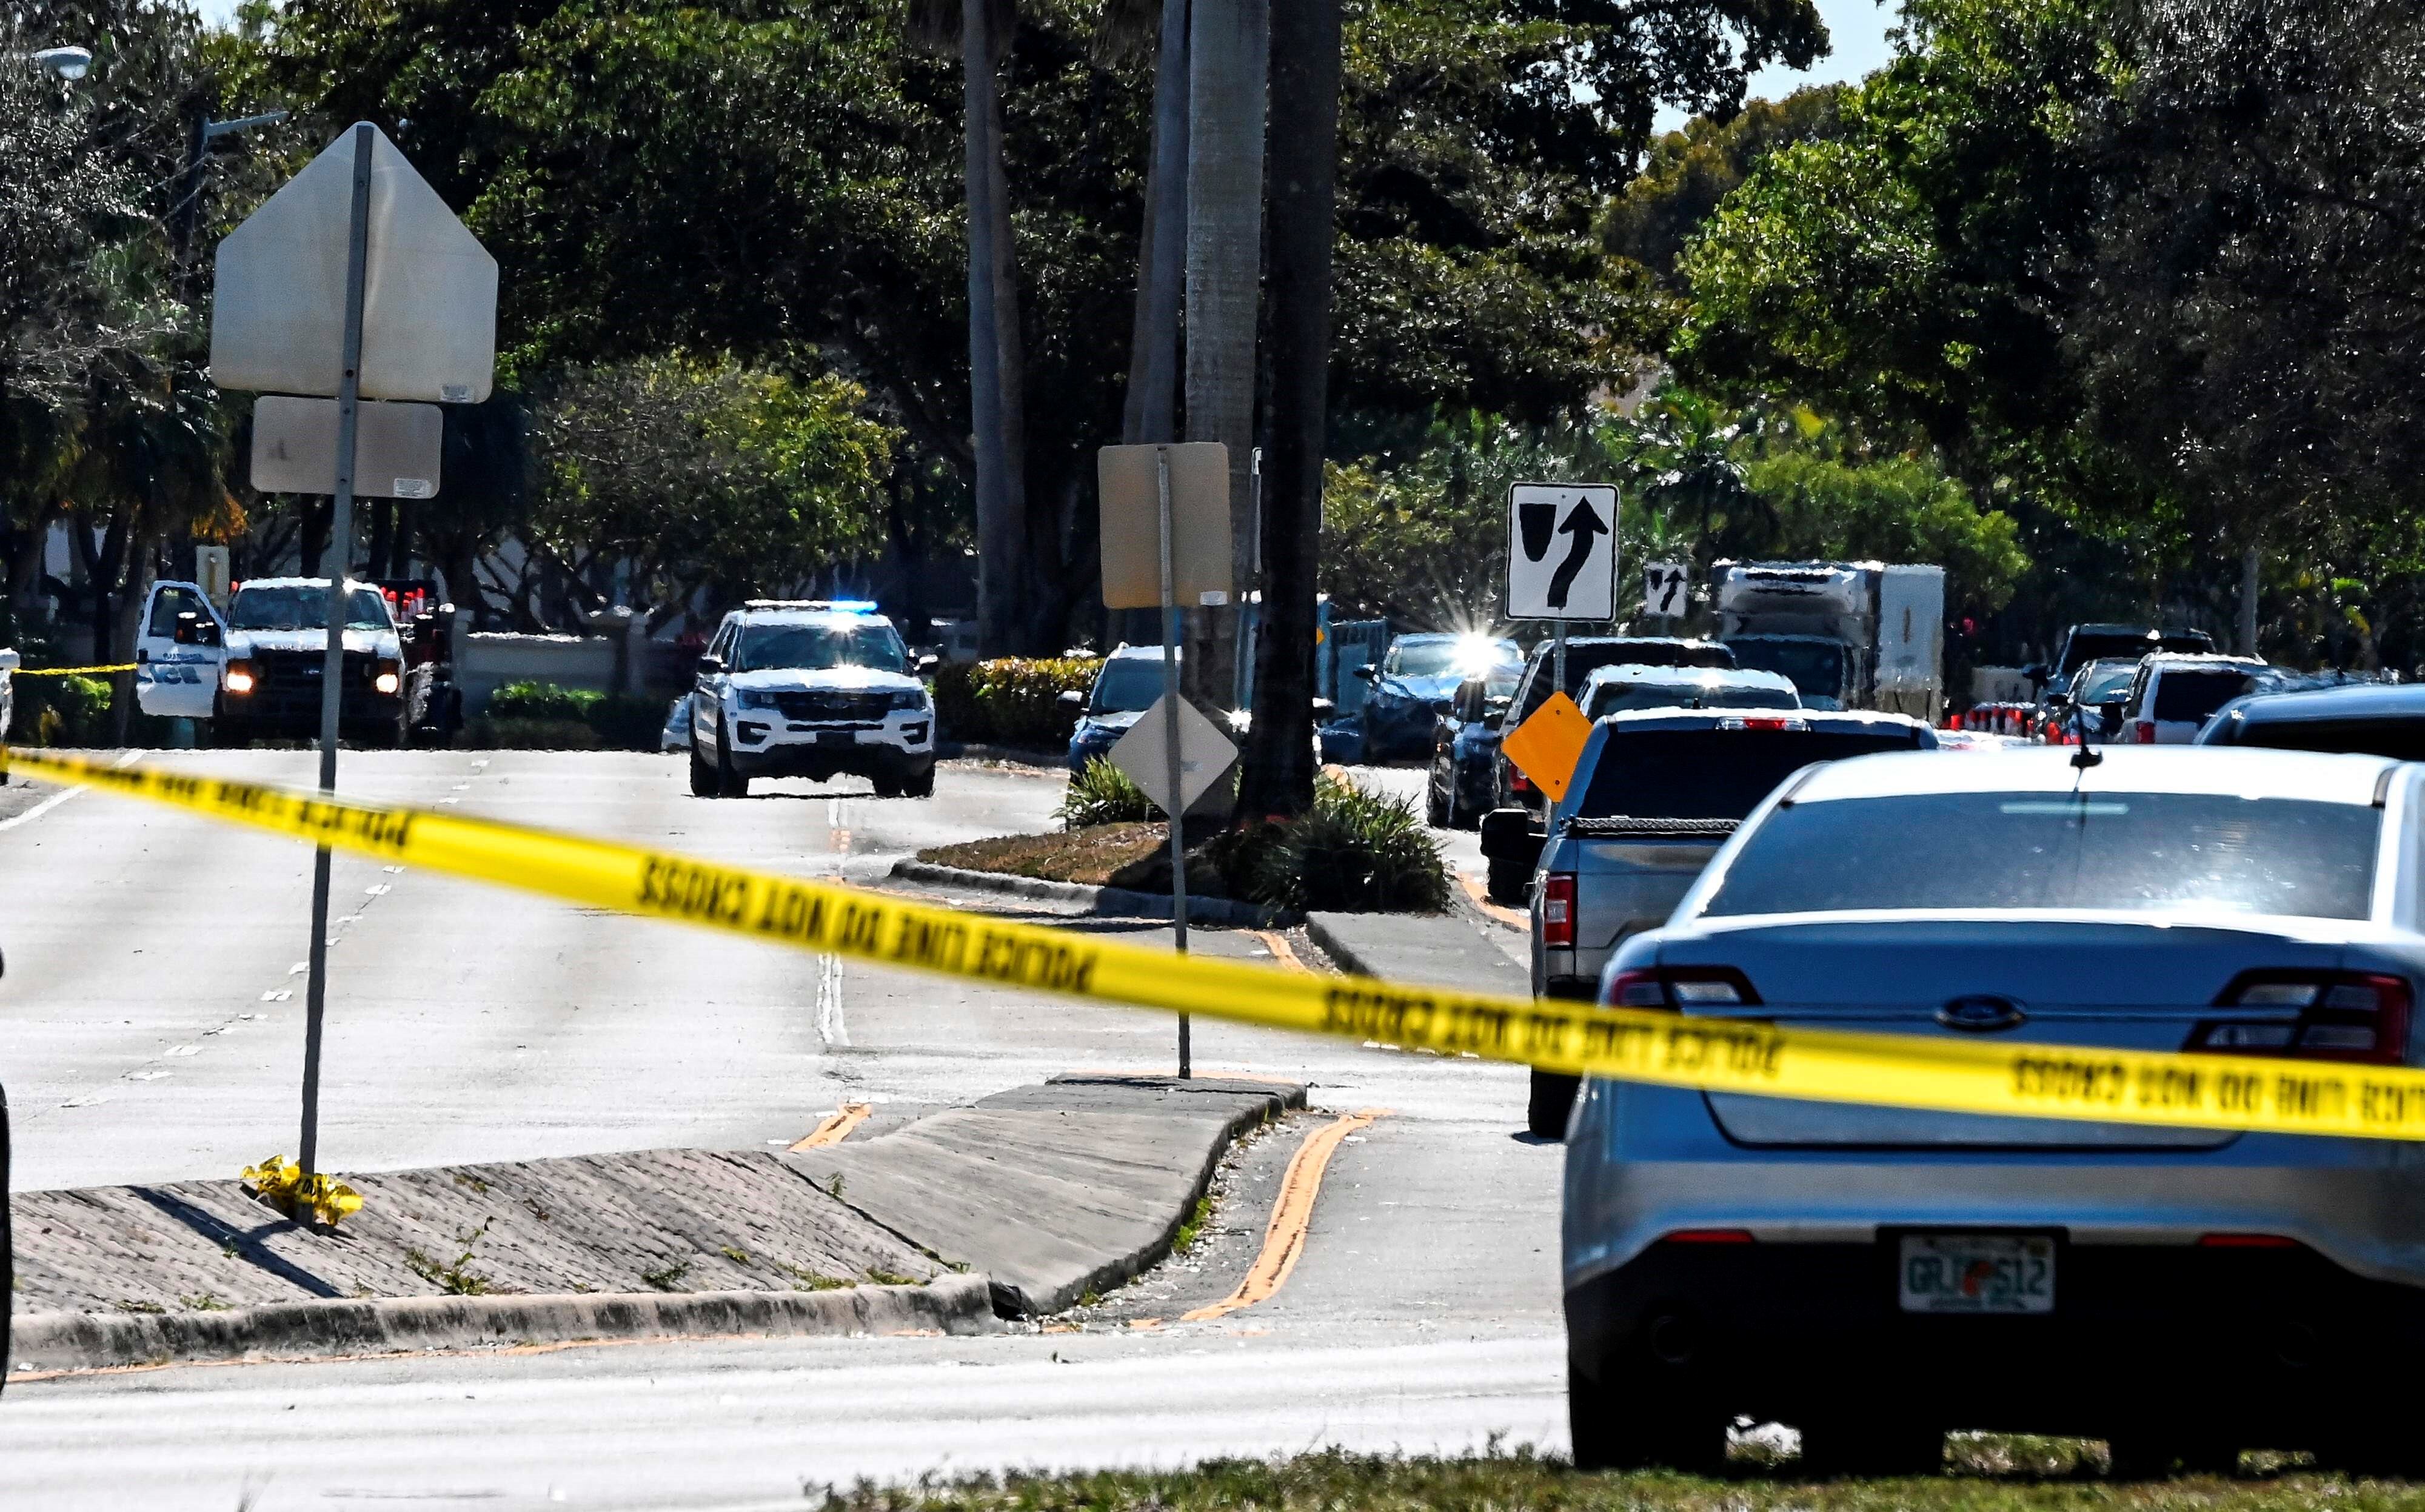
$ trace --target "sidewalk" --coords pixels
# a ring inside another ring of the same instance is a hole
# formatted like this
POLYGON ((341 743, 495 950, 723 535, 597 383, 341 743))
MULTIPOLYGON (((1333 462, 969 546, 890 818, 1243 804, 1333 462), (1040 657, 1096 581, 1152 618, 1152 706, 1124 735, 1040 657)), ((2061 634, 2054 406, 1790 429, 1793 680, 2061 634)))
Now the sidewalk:
POLYGON ((1511 951, 1529 947, 1524 937, 1460 912, 1432 915, 1313 912, 1306 918, 1307 935, 1344 972, 1397 981, 1452 988, 1469 992, 1531 998, 1530 972, 1511 951))

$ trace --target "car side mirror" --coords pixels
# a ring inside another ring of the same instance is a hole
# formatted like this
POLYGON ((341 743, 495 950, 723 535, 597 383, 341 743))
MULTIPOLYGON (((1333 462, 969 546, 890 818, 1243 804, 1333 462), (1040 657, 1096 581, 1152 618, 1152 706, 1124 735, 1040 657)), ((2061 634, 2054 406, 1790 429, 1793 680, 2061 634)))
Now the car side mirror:
POLYGON ((1057 701, 1062 705, 1073 707, 1083 707, 1086 700, 1085 693, 1077 689, 1064 689, 1057 695, 1057 701))
POLYGON ((1338 707, 1333 700, 1318 698, 1311 700, 1311 711, 1316 723, 1325 723, 1336 716, 1338 707))
POLYGON ((1366 664, 1354 668, 1352 675, 1357 679, 1369 684, 1377 682, 1379 674, 1377 665, 1366 664))
POLYGON ((2071 695, 2064 692, 2051 692, 2046 695, 2046 701, 2049 710, 2059 712, 2068 709, 2072 702, 2071 695))
POLYGON ((931 671, 940 664, 940 659, 938 655, 928 653, 919 656, 916 665, 917 670, 921 673, 931 671))
POLYGON ((721 657, 708 652, 699 656, 697 663, 697 669, 700 675, 720 675, 725 669, 725 663, 721 657))

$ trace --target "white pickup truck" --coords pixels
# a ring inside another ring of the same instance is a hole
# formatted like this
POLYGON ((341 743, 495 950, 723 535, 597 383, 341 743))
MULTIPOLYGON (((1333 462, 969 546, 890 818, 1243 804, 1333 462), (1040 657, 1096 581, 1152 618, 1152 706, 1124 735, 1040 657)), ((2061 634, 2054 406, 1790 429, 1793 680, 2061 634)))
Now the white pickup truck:
MULTIPOLYGON (((1531 848, 1535 853, 1532 909, 1532 976, 1537 997, 1596 999, 1602 969, 1623 940, 1661 925, 1738 825, 1779 784, 1808 764, 1860 755, 1936 748, 1935 732, 1916 719, 1893 714, 1665 709, 1615 714, 1598 721, 1582 754, 1566 796, 1538 828, 1527 810, 1501 810, 1485 819, 1485 854, 1531 848)), ((1541 1138, 1563 1137, 1578 1079, 1535 1070, 1533 1074, 1527 1127, 1541 1138)))
MULTIPOLYGON (((223 615, 195 583, 164 581, 153 585, 136 647, 137 705, 148 715, 214 721, 214 740, 233 746, 257 735, 306 739, 317 736, 326 650, 329 583, 326 578, 256 578, 239 584, 223 615)), ((408 654, 409 633, 399 625, 378 586, 348 582, 339 707, 342 734, 378 747, 403 744, 426 721, 435 668, 408 654)))

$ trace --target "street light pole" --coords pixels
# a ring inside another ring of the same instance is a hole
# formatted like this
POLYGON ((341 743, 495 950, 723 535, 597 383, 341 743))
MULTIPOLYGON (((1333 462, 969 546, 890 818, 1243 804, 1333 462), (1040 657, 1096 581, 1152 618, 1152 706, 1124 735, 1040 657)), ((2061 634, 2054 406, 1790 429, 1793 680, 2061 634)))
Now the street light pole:
POLYGON ((180 178, 178 196, 173 207, 172 233, 176 265, 182 275, 195 236, 201 197, 211 144, 220 137, 283 121, 289 113, 281 109, 227 121, 212 121, 205 112, 197 118, 189 137, 188 158, 180 178))

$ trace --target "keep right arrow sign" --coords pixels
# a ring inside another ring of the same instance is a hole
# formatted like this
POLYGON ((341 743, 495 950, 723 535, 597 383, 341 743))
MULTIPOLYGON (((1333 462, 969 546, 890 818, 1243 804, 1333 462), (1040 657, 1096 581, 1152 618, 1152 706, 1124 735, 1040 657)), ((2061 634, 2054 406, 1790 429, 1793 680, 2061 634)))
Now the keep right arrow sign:
POLYGON ((1605 622, 1614 618, 1618 509, 1617 491, 1614 485, 1518 483, 1510 490, 1508 591, 1504 615, 1510 619, 1550 619, 1605 622))

